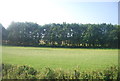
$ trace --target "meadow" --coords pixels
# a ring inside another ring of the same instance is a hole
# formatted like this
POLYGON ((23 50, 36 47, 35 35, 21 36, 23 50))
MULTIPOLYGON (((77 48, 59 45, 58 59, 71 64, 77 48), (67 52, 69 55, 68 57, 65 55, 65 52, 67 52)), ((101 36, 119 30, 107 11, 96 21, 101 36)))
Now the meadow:
POLYGON ((34 68, 38 70, 48 67, 55 69, 58 69, 71 70, 79 67, 80 70, 92 71, 93 70, 102 70, 110 66, 117 65, 118 65, 118 49, 92 49, 74 48, 53 48, 35 47, 25 47, 7 46, 3 46, 2 49, 2 60, 4 64, 9 64, 22 65, 26 65, 34 68))

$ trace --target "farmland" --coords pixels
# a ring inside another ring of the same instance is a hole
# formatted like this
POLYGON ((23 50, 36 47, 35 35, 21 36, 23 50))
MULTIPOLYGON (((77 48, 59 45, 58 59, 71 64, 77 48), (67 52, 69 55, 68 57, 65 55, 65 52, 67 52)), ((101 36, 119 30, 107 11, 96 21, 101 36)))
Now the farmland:
POLYGON ((66 70, 72 70, 74 68, 79 67, 81 71, 82 70, 90 70, 88 71, 95 70, 100 70, 105 69, 105 68, 113 65, 117 65, 118 63, 118 49, 86 49, 80 48, 76 49, 72 48, 52 48, 34 47, 25 47, 7 46, 3 46, 2 49, 2 59, 3 63, 19 65, 27 65, 32 67, 38 70, 38 69, 42 69, 46 67, 49 67, 55 69, 60 68, 66 70))

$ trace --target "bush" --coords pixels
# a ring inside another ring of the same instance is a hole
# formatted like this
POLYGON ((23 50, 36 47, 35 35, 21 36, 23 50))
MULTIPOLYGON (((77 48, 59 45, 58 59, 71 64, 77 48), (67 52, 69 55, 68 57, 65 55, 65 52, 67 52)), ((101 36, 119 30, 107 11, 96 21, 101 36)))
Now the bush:
POLYGON ((95 71, 87 72, 85 71, 81 72, 80 70, 76 69, 75 69, 72 71, 67 71, 60 69, 56 69, 46 68, 42 71, 41 72, 34 69, 34 68, 23 65, 23 66, 12 65, 8 64, 4 64, 2 65, 3 69, 3 79, 58 79, 67 80, 67 79, 71 80, 75 79, 73 80, 84 79, 86 81, 90 80, 91 81, 95 79, 95 80, 99 80, 103 79, 105 81, 111 81, 116 79, 120 76, 117 75, 119 74, 118 71, 118 67, 116 66, 112 66, 109 68, 104 69, 106 70, 100 71, 95 71))
POLYGON ((4 64, 2 65, 3 69, 3 79, 36 79, 36 76, 37 72, 34 68, 23 65, 24 66, 18 66, 6 64, 4 64))

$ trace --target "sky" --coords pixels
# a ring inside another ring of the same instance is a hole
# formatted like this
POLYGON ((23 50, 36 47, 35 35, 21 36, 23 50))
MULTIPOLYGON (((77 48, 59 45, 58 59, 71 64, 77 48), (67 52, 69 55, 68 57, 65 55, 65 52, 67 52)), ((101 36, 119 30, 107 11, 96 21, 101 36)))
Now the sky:
POLYGON ((37 23, 41 25, 52 23, 64 23, 62 22, 71 23, 80 23, 84 24, 89 23, 93 24, 108 23, 117 24, 118 22, 118 4, 117 0, 112 1, 110 0, 105 2, 105 0, 102 1, 102 2, 98 0, 98 2, 94 1, 80 0, 0 0, 0 23, 6 28, 9 26, 12 21, 17 22, 32 22, 37 23))

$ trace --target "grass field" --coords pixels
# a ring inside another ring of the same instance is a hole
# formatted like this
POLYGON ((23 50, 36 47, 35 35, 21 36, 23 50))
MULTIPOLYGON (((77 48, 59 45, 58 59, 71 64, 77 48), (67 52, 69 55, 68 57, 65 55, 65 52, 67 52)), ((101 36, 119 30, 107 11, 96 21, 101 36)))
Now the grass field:
POLYGON ((33 47, 19 47, 3 46, 2 49, 2 57, 3 63, 13 64, 22 65, 28 65, 35 68, 35 69, 39 69, 47 67, 54 68, 61 68, 67 70, 65 69, 70 69, 68 70, 75 68, 79 66, 81 70, 100 70, 113 65, 117 65, 118 61, 118 50, 116 49, 79 49, 61 48, 51 48, 33 47))

